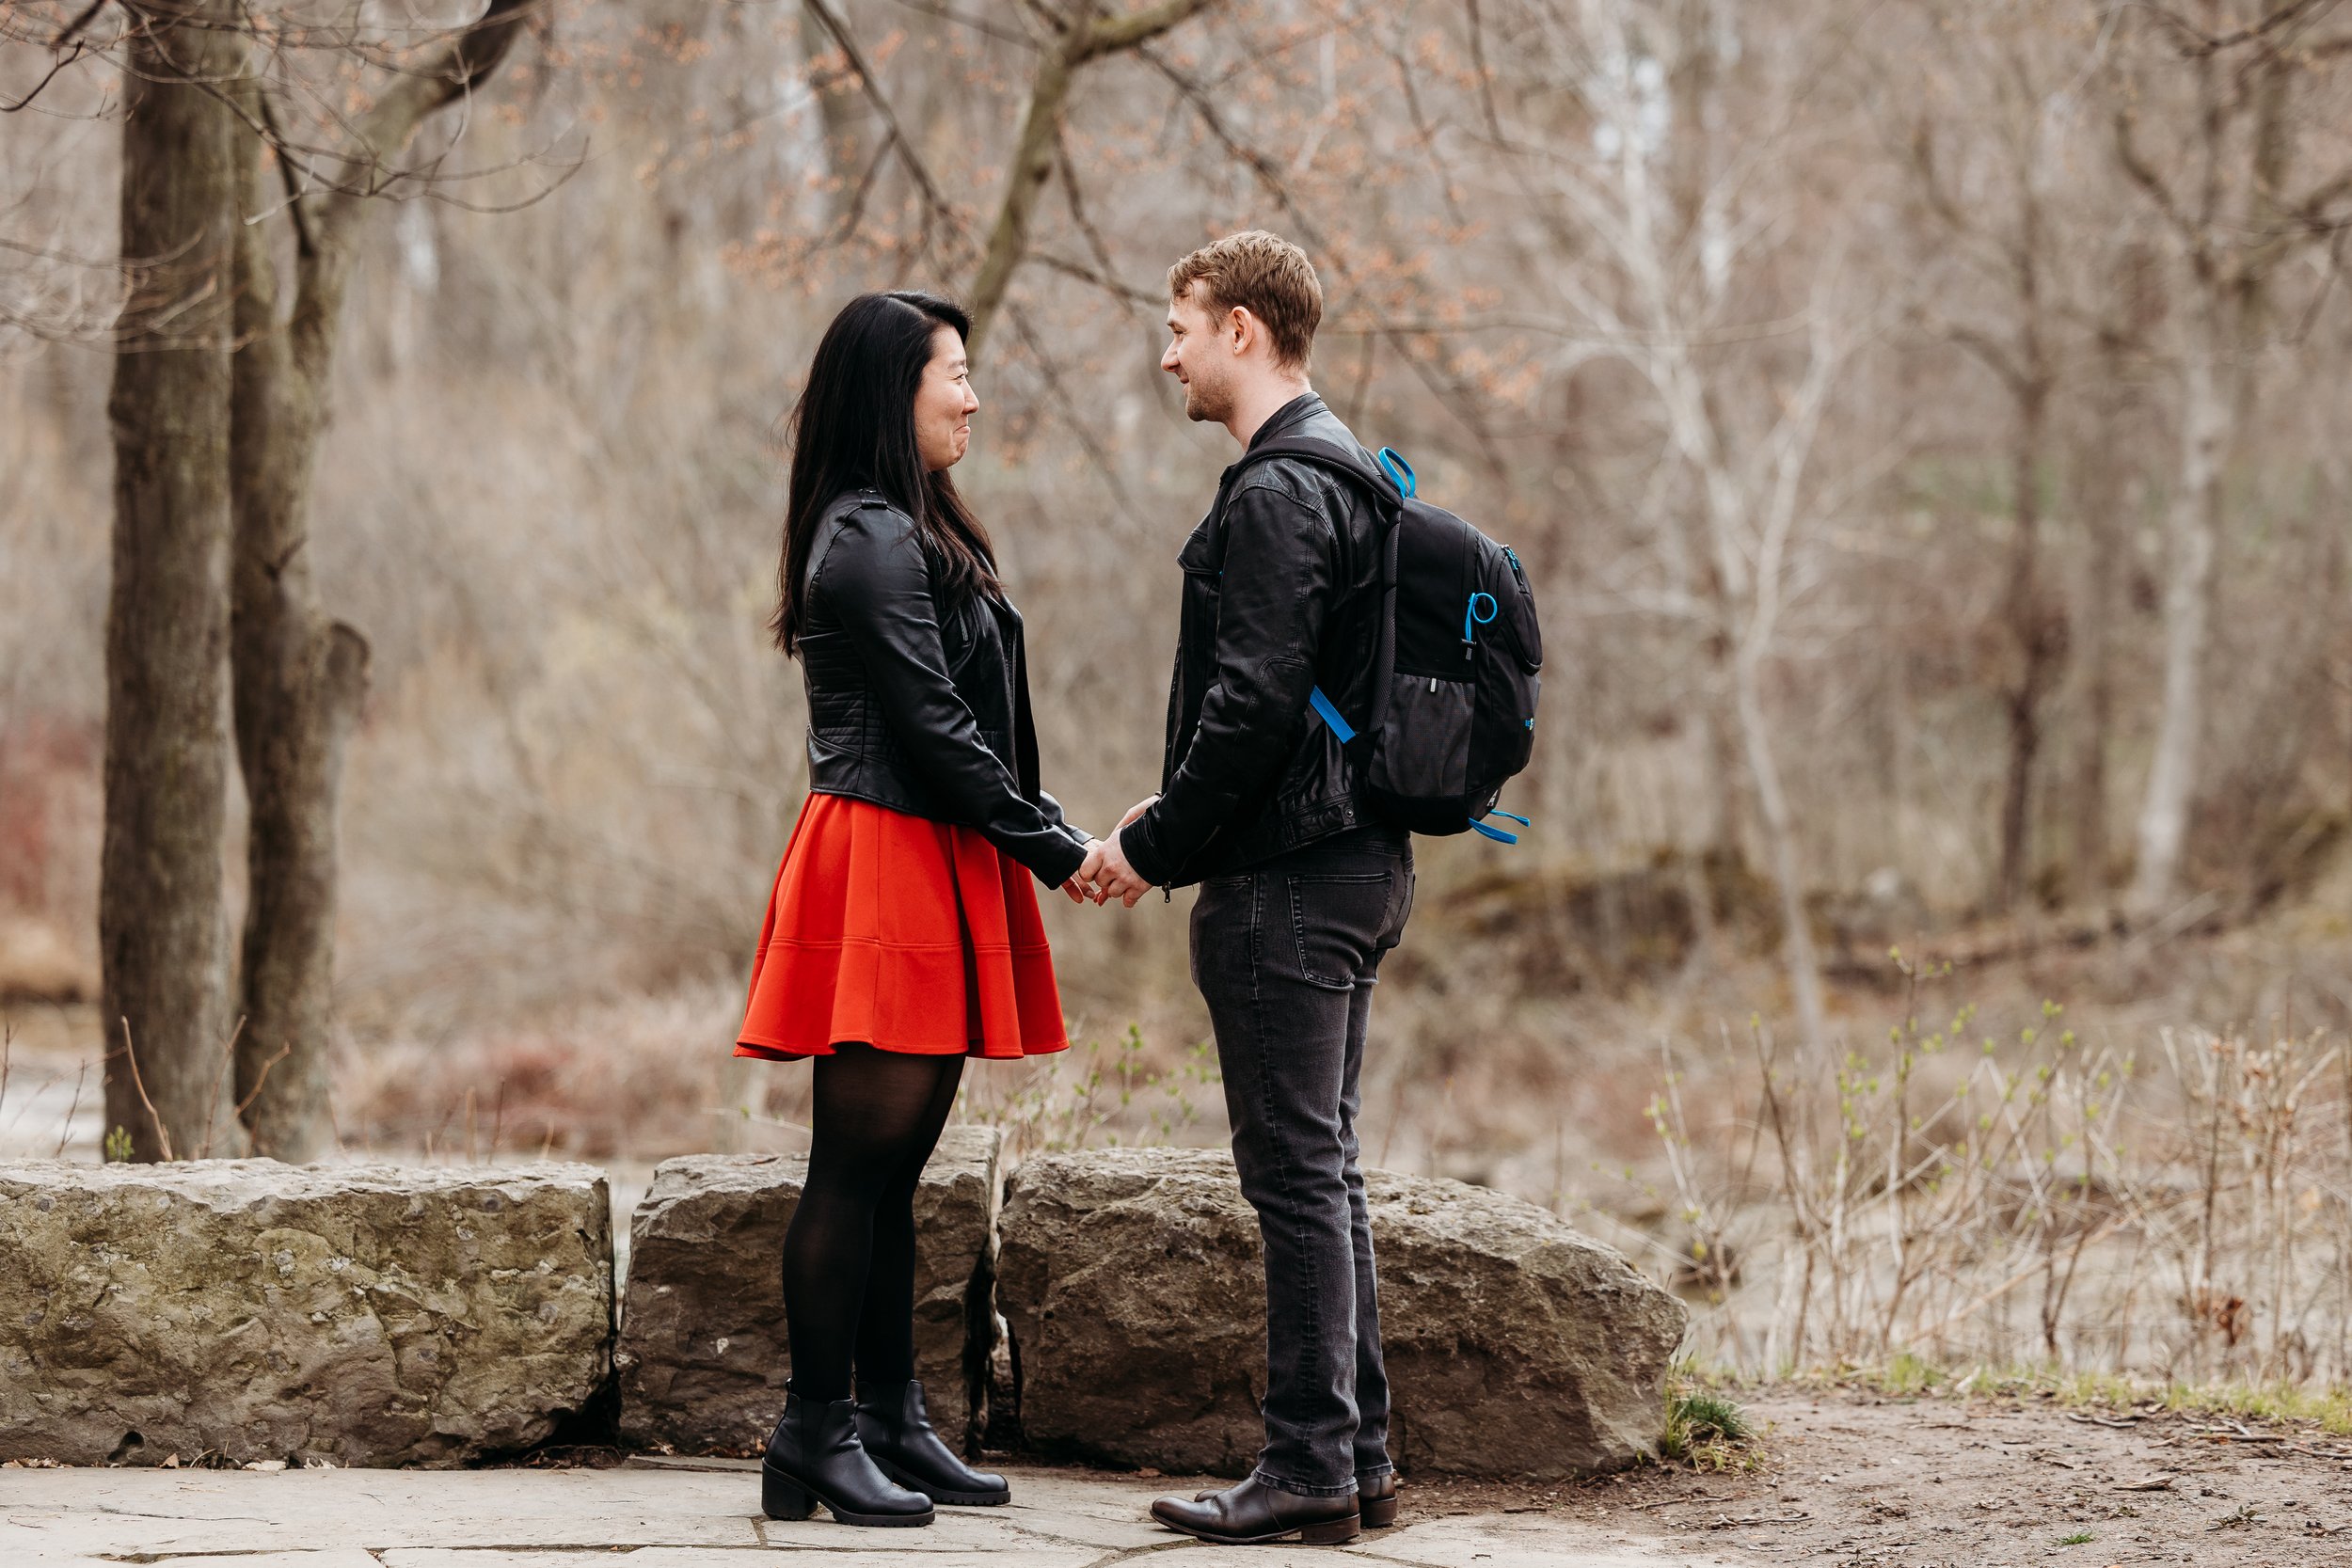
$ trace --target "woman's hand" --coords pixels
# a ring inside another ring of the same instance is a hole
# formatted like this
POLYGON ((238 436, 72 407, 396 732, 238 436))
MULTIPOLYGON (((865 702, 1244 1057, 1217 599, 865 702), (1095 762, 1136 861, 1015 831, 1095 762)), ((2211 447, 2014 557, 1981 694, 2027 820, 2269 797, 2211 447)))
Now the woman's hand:
POLYGON ((1089 839, 1087 844, 1086 857, 1078 870, 1062 884, 1062 891, 1075 903, 1098 901, 1094 883, 1104 860, 1105 844, 1100 839, 1089 839))

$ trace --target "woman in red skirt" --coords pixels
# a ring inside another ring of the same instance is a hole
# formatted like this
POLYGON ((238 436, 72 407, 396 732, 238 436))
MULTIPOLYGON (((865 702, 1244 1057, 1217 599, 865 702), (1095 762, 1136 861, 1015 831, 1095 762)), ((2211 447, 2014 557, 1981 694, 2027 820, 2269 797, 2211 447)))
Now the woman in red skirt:
POLYGON ((990 542, 947 477, 967 448, 973 411, 962 310, 930 294, 865 294, 841 310, 819 344, 792 420, 793 453, 774 629, 779 646, 802 663, 809 710, 810 793, 784 857, 761 937, 737 1055, 813 1060, 812 1142, 806 1181, 785 1243, 782 1271, 791 1365, 786 1409, 767 1447, 762 1501, 770 1517, 804 1519, 820 1501, 837 1520, 857 1525, 928 1525, 935 1502, 991 1504, 1009 1499, 1003 1477, 974 1472, 932 1433, 913 1365, 914 1190, 953 1104, 966 1056, 1014 1059, 1068 1046, 1032 878, 1083 899, 1101 851, 1040 787, 1020 617, 998 584, 990 542))

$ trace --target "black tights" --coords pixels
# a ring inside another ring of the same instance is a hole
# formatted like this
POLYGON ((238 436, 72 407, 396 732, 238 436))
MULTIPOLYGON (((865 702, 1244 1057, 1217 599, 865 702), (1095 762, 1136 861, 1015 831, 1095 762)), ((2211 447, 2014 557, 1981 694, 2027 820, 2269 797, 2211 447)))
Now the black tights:
POLYGON ((811 1150, 806 1183, 786 1238, 781 1264, 793 1389, 804 1402, 824 1402, 851 1397, 853 1363, 859 1380, 872 1387, 902 1383, 914 1377, 913 1310, 915 1244, 912 1202, 920 1176, 953 1106, 964 1057, 890 1053, 861 1044, 843 1044, 814 1061, 811 1150))

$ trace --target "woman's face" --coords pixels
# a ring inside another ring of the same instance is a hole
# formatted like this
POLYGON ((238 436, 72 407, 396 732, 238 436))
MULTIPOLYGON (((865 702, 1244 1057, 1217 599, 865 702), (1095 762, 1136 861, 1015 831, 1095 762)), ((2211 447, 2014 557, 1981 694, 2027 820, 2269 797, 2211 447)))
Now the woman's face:
POLYGON ((917 447, 927 468, 935 471, 950 467, 965 454, 970 439, 970 419, 979 404, 970 386, 966 349, 961 338, 951 326, 941 325, 932 335, 930 357, 914 399, 914 419, 917 447))

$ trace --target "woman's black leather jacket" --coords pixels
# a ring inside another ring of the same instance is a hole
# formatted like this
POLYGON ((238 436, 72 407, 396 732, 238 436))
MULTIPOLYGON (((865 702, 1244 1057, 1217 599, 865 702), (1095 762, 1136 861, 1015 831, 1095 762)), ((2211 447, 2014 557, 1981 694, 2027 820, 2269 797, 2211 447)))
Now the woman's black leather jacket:
POLYGON ((811 790, 860 799, 914 816, 974 827, 1051 886, 1064 882, 1083 863, 1087 835, 1067 824, 1057 802, 1041 789, 1020 613, 1009 602, 984 594, 967 595, 961 605, 942 605, 932 564, 915 523, 873 489, 847 493, 829 506, 808 551, 798 650, 807 691, 811 790))

